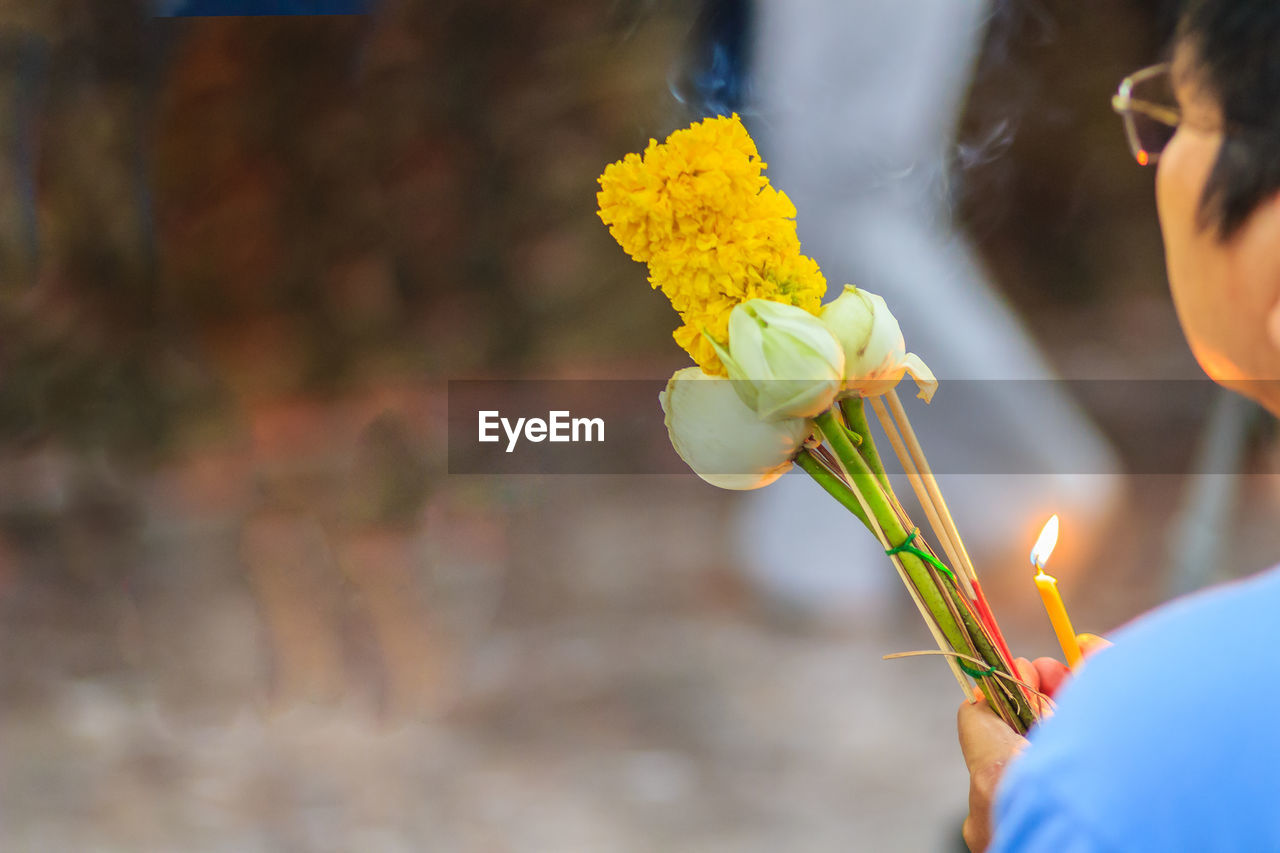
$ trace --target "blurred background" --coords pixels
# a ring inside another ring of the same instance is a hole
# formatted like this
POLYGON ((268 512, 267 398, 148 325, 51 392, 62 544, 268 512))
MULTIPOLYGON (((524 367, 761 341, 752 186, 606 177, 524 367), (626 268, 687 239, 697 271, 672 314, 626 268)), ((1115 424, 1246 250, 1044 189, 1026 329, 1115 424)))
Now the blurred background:
MULTIPOLYGON (((959 691, 936 659, 881 661, 882 654, 930 647, 929 636, 884 562, 820 552, 852 580, 835 594, 744 567, 754 501, 684 476, 449 476, 445 448, 447 380, 468 378, 664 378, 687 361, 669 337, 676 317, 595 217, 595 179, 606 164, 706 114, 737 108, 757 137, 777 185, 798 200, 800 237, 835 286, 904 270, 895 258, 837 257, 862 231, 829 232, 820 204, 892 196, 884 210, 918 211, 978 285, 936 297, 990 305, 1001 323, 950 331, 958 353, 1002 335, 1042 360, 1046 377, 1190 381, 1199 375, 1167 298, 1151 171, 1135 166, 1107 100, 1122 76, 1159 59, 1174 9, 1160 0, 964 3, 965 26, 942 29, 951 62, 920 73, 940 86, 926 148, 904 167, 813 121, 833 109, 874 130, 902 113, 895 75, 790 74, 818 39, 931 58, 940 28, 874 3, 772 2, 380 2, 359 17, 153 18, 151 3, 0 2, 0 649, 0 846, 7 850, 713 851, 958 850, 968 784, 953 733, 959 691), (807 141, 852 170, 828 183, 804 171, 807 141)), ((1135 404, 1124 392, 1071 401, 1070 413, 1117 467, 1104 486, 1074 486, 1088 529, 1066 527, 1057 574, 1078 629, 1104 632, 1177 593, 1269 566, 1280 552, 1273 433, 1256 412, 1193 384, 1135 404), (1127 450, 1155 445, 1177 464, 1133 474, 1127 450)), ((1023 561, 1041 519, 962 499, 981 524, 979 566, 1014 650, 1031 657, 1057 651, 1023 561)), ((900 314, 910 347, 946 378, 950 359, 931 358, 930 299, 900 314)), ((902 273, 904 300, 937 279, 902 273)))

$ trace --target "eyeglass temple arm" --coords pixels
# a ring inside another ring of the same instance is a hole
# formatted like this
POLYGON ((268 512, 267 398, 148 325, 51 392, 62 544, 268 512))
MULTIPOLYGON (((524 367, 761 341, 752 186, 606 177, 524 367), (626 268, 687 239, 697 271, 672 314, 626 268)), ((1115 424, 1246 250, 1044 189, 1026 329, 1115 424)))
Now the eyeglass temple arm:
POLYGON ((1145 101, 1133 99, 1126 95, 1117 94, 1112 97, 1112 107, 1117 113, 1130 112, 1136 112, 1147 116, 1171 127, 1176 127, 1180 121, 1180 115, 1177 110, 1164 106, 1145 101))

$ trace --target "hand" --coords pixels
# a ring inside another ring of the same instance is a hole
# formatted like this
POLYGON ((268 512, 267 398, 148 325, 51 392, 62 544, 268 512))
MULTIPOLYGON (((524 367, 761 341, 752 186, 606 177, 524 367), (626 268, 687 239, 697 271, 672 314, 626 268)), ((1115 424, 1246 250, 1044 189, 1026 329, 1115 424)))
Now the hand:
MULTIPOLYGON (((1038 677, 1038 689, 1052 699, 1072 672, 1070 668, 1056 659, 1048 657, 1041 657, 1030 663, 1038 677)), ((1082 633, 1077 636, 1077 641, 1086 657, 1112 644, 1096 634, 1082 633)), ((1025 678, 1033 685, 1037 683, 1025 678)))
MULTIPOLYGON (((1027 746, 1027 740, 1015 732, 991 710, 979 691, 975 701, 961 703, 957 719, 959 741, 970 776, 969 813, 964 822, 962 832, 965 843, 973 853, 983 853, 992 837, 991 808, 997 786, 1009 761, 1027 746)), ((1038 670, 1023 657, 1014 661, 1019 677, 1037 690, 1041 689, 1038 670)))
MULTIPOLYGON (((991 709, 979 693, 976 701, 962 703, 958 713, 959 741, 970 776, 969 813, 963 825, 963 838, 973 853, 983 853, 992 838, 991 808, 995 792, 1007 764, 1027 746, 1028 741, 1008 727, 991 709)), ((1031 662, 1024 658, 1014 660, 1019 675, 1028 685, 1052 698, 1071 673, 1070 669, 1058 661, 1045 657, 1031 662)), ((1086 656, 1110 644, 1096 635, 1084 634, 1077 637, 1086 656)))

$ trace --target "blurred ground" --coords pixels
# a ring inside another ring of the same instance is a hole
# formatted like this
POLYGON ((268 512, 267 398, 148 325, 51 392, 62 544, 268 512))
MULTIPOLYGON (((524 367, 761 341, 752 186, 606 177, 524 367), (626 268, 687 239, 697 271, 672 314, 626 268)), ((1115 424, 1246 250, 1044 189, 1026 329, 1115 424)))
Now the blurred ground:
MULTIPOLYGON (((4 672, 3 830, 6 849, 163 850, 770 850, 946 850, 964 809, 966 780, 953 741, 953 712, 960 695, 935 660, 880 661, 884 653, 930 647, 928 636, 908 605, 813 623, 756 601, 724 560, 728 499, 687 478, 544 478, 508 485, 504 497, 464 487, 428 508, 423 533, 386 547, 408 551, 409 598, 387 612, 319 554, 284 603, 258 588, 262 565, 249 550, 236 559, 236 527, 207 514, 186 517, 163 481, 143 491, 140 582, 131 590, 113 589, 32 558, 30 543, 9 546, 2 643, 10 652, 4 672), (280 619, 292 620, 301 657, 290 657, 290 640, 271 636, 280 619), (405 630, 425 636, 397 645, 394 634, 405 630)), ((1142 484, 1144 513, 1127 518, 1091 598, 1078 585, 1067 590, 1079 625, 1103 629, 1158 600, 1144 556, 1160 544, 1134 533, 1167 520, 1167 483, 1142 484)), ((1025 654, 1052 653, 1052 641, 1027 589, 1003 589, 995 600, 1016 649, 1025 654)), ((96 559, 115 537, 102 530, 71 538, 96 559)), ((1255 537, 1249 548, 1274 547, 1274 536, 1255 537)), ((288 524, 263 537, 289 536, 288 524)))
MULTIPOLYGON (((445 379, 489 375, 664 376, 677 366, 667 308, 593 217, 594 179, 604 164, 685 122, 667 91, 691 22, 678 3, 386 4, 369 21, 190 21, 151 31, 90 4, 2 5, 6 141, 38 140, 4 161, 0 249, 0 669, 0 848, 7 850, 876 851, 955 850, 968 792, 952 729, 959 690, 937 660, 880 661, 881 655, 931 645, 908 601, 819 616, 769 601, 734 570, 729 539, 735 498, 689 477, 461 478, 444 473, 445 379)), ((1105 97, 1120 76, 1153 59, 1155 3, 1056 5, 1003 24, 976 85, 965 133, 987 139, 993 114, 1017 118, 1010 141, 958 176, 958 214, 1058 368, 1067 376, 1195 374, 1165 295, 1148 175, 1130 163, 1105 97)), ((1064 593, 1079 628, 1105 631, 1167 597, 1166 548, 1187 478, 1174 472, 1137 478, 1099 553, 1064 578, 1064 593)), ((1213 576, 1239 576, 1275 561, 1276 457, 1268 431, 1251 434, 1240 503, 1213 576)), ((1205 414, 1200 403, 1173 396, 1155 410, 1100 400, 1092 414, 1121 447, 1162 442, 1189 464, 1205 414)), ((981 568, 1015 650, 1031 656, 1053 652, 1052 637, 1019 566, 981 568)))

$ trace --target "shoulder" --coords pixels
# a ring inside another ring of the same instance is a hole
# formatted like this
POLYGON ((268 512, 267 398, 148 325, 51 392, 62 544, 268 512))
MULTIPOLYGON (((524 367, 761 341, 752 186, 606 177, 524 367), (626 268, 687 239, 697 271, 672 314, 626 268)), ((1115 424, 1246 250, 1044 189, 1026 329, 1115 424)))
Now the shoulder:
MULTIPOLYGON (((1255 791, 1280 787, 1280 769, 1268 757, 1280 753, 1280 731, 1270 721, 1271 710, 1280 699, 1280 680, 1264 675, 1275 666, 1270 648, 1272 625, 1280 613, 1280 570, 1273 571, 1176 601, 1131 623, 1114 636, 1115 646, 1093 656, 1061 694, 1057 713, 1031 734, 1032 747, 1008 770, 997 802, 997 827, 1045 823, 1045 812, 1069 816, 1068 823, 1086 830, 1092 845, 1078 849, 1131 849, 1140 839, 1144 848, 1181 850, 1200 833, 1211 833, 1206 840, 1221 842, 1224 827, 1244 828, 1280 842, 1280 819, 1255 791)), ((1034 849, 1008 845, 996 849, 1034 849)))
POLYGON ((1219 585, 1175 600, 1142 616, 1120 629, 1113 638, 1120 653, 1115 659, 1115 663, 1147 651, 1153 642, 1166 643, 1171 642, 1205 648, 1204 639, 1214 642, 1214 638, 1193 637, 1187 632, 1209 628, 1221 632, 1216 639, 1217 645, 1244 642, 1268 635, 1270 628, 1269 620, 1280 614, 1280 565, 1269 570, 1242 580, 1219 585))

